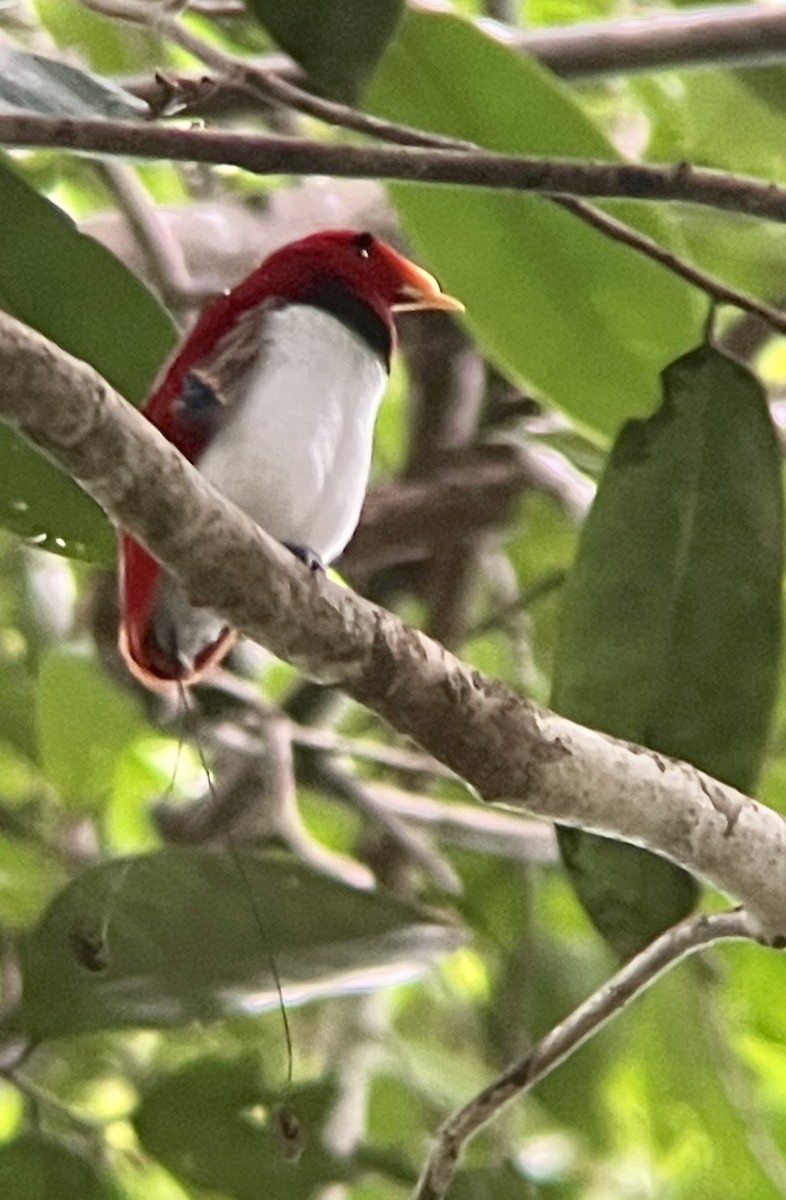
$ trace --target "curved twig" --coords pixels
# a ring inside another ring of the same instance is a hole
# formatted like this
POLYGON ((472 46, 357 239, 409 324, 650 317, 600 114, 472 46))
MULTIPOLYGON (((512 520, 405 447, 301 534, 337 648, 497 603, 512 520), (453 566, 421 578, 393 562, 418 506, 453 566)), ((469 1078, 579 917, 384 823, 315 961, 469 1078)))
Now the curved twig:
POLYGON ((528 1091, 624 1009, 627 1004, 652 985, 658 977, 688 956, 720 940, 743 939, 761 940, 761 928, 743 909, 709 915, 701 914, 690 917, 665 932, 624 966, 566 1018, 549 1032, 525 1055, 453 1115, 441 1128, 414 1194, 414 1200, 443 1200, 465 1144, 510 1101, 528 1091))

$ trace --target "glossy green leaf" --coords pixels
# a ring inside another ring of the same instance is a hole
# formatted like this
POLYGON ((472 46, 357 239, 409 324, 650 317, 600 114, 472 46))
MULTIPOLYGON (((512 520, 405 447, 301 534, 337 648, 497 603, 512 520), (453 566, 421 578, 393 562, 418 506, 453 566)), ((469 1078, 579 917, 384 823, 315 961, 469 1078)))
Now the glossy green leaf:
POLYGON ((346 99, 352 98, 374 69, 394 32, 403 10, 403 0, 245 0, 249 9, 279 45, 303 67, 311 83, 319 89, 346 99))
MULTIPOLYGON (((764 751, 779 670, 783 557, 781 462, 763 388, 743 366, 704 345, 671 365, 665 373, 663 405, 650 420, 630 422, 619 435, 582 536, 578 557, 566 591, 553 688, 553 704, 565 716, 686 760, 746 792, 754 786, 764 751)), ((695 884, 678 868, 641 850, 566 829, 559 838, 577 891, 599 929, 625 955, 691 910, 695 884)))
POLYGON ((0 1147, 0 1195, 11 1200, 97 1200, 122 1200, 125 1193, 115 1180, 71 1147, 36 1133, 26 1133, 0 1147))
MULTIPOLYGON (((657 399, 657 374, 664 365, 695 342, 704 308, 703 300, 667 271, 582 224, 542 198, 470 188, 397 185, 392 190, 396 206, 417 252, 447 288, 466 303, 468 324, 486 352, 510 375, 534 387, 590 429, 613 431, 624 417, 649 413, 657 399)), ((396 120, 475 141, 490 149, 528 154, 594 158, 615 158, 614 150, 562 86, 539 65, 492 41, 467 22, 449 14, 408 11, 371 85, 367 99, 370 108, 396 120)), ((668 245, 672 239, 663 216, 632 203, 615 203, 613 213, 668 245)))
POLYGON ((259 1200, 260 1195, 291 1200, 305 1200, 329 1183, 349 1179, 352 1173, 348 1163, 337 1160, 322 1147, 319 1135, 335 1100, 335 1088, 322 1082, 287 1088, 285 1103, 303 1132, 303 1150, 296 1162, 288 1157, 275 1128, 277 1111, 282 1103, 281 1093, 265 1084, 259 1069, 259 1056, 255 1053, 233 1061, 204 1058, 156 1081, 145 1095, 135 1117, 136 1131, 146 1151, 165 1165, 186 1186, 220 1189, 221 1194, 244 1200, 259 1200))
MULTIPOLYGON (((64 213, 25 183, 6 161, 0 160, 0 207, 3 235, 0 239, 0 306, 94 367, 135 404, 141 401, 175 338, 173 325, 150 291, 103 246, 81 233, 64 213)), ((114 536, 102 512, 67 476, 43 458, 5 425, 0 424, 0 524, 46 548, 75 557, 110 562, 114 556, 114 536)))
POLYGON ((52 649, 41 662, 36 689, 36 711, 40 763, 48 781, 65 803, 80 808, 91 808, 103 801, 111 791, 120 753, 144 727, 138 707, 132 698, 111 681, 93 657, 81 650, 66 646, 52 649))
POLYGON ((65 117, 129 120, 145 117, 149 107, 133 95, 113 84, 57 60, 17 50, 0 42, 0 114, 28 112, 65 117))
POLYGON ((300 864, 241 851, 242 874, 232 857, 204 850, 169 850, 107 863, 86 871, 56 898, 28 940, 24 956, 21 1025, 35 1038, 85 1030, 134 1025, 170 1026, 274 1006, 279 1003, 270 962, 274 961, 289 1002, 377 986, 411 977, 436 955, 459 944, 462 933, 423 910, 379 894, 355 891, 300 864))

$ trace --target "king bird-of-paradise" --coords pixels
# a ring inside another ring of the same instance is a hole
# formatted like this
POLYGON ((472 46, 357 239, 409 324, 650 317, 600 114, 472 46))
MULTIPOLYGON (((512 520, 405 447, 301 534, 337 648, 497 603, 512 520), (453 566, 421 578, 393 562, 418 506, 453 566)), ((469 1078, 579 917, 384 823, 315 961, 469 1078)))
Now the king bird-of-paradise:
MULTIPOLYGON (((219 491, 312 568, 330 563, 343 551, 357 525, 369 475, 374 425, 396 343, 393 313, 413 309, 462 310, 460 302, 442 292, 433 277, 369 233, 332 229, 309 236, 279 248, 234 289, 210 302, 164 369, 143 410, 147 417, 219 491)), ((234 635, 226 623, 209 610, 192 606, 182 586, 127 533, 120 533, 120 648, 133 674, 151 689, 193 683, 226 654, 234 635)))

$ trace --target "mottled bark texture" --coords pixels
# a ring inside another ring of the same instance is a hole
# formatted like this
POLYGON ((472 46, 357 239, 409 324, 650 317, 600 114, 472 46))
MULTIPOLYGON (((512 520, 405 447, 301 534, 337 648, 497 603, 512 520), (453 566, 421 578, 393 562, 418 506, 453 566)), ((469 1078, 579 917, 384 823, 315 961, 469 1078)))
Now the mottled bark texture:
POLYGON ((434 641, 348 590, 308 571, 214 491, 166 441, 92 370, 7 315, 0 314, 0 417, 17 428, 69 472, 117 523, 122 523, 183 581, 193 602, 210 607, 314 679, 337 684, 461 775, 488 801, 501 801, 538 815, 640 844, 679 863, 745 904, 772 940, 786 937, 786 824, 779 815, 686 765, 585 728, 545 710, 464 664, 434 641))

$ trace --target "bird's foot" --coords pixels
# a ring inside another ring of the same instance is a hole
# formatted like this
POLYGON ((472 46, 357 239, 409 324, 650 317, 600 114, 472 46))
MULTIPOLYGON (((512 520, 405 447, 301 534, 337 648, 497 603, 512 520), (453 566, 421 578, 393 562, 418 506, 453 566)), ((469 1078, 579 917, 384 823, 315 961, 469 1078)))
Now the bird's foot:
POLYGON ((295 543, 283 542, 284 546, 312 572, 324 571, 325 566, 320 556, 313 550, 307 546, 295 543))

